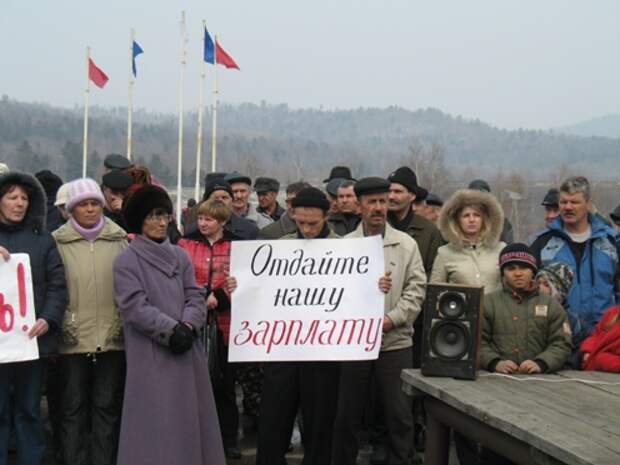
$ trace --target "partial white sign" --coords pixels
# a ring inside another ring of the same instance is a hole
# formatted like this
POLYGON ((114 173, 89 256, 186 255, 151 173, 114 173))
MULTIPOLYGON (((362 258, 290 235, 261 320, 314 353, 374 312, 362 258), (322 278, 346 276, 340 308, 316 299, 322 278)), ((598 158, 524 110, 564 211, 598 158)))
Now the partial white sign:
POLYGON ((384 311, 384 295, 378 288, 378 280, 384 273, 383 243, 380 236, 366 238, 262 241, 240 241, 232 243, 230 275, 237 278, 238 288, 232 293, 232 313, 229 348, 229 361, 319 361, 370 360, 378 358, 381 342, 384 311))
POLYGON ((39 354, 37 340, 28 338, 28 332, 35 323, 35 311, 30 262, 28 254, 12 254, 8 263, 0 258, 0 363, 19 362, 39 359, 39 354))

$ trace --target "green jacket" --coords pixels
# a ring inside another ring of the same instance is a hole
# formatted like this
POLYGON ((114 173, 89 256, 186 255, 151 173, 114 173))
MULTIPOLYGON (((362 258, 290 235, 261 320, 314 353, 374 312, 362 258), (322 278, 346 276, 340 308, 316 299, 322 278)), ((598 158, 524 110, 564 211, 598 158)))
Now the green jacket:
POLYGON ((61 339, 60 354, 93 353, 124 349, 121 318, 114 300, 113 279, 113 264, 116 258, 128 245, 126 232, 109 219, 105 217, 105 225, 95 241, 91 243, 82 237, 69 222, 53 232, 64 265, 69 298, 64 318, 61 339))
POLYGON ((434 262, 437 255, 438 248, 444 244, 444 242, 438 228, 432 222, 418 214, 413 213, 409 223, 403 231, 413 238, 417 243, 426 274, 430 277, 434 262))
POLYGON ((549 296, 533 291, 519 298, 515 297, 511 289, 506 287, 486 295, 484 299, 484 313, 480 354, 480 367, 492 371, 499 360, 511 360, 518 365, 528 359, 540 363, 542 372, 554 372, 562 368, 571 353, 571 334, 566 312, 556 300, 549 296))

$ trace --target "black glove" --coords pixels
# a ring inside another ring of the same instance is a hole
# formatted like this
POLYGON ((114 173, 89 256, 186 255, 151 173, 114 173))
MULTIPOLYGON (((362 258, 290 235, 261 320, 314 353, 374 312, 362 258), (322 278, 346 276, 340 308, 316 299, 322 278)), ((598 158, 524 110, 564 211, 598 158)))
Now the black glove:
POLYGON ((173 354, 182 354, 190 350, 193 344, 194 340, 194 333, 188 326, 180 322, 173 328, 173 332, 169 339, 169 348, 173 354))

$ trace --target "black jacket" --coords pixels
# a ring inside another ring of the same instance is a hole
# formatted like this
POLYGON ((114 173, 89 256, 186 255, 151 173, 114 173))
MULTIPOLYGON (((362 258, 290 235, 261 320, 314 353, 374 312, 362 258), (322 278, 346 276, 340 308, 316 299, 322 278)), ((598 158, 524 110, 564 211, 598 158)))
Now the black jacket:
POLYGON ((46 201, 43 189, 37 180, 30 175, 14 172, 10 172, 0 176, 0 187, 9 184, 25 185, 30 192, 29 199, 29 208, 23 221, 15 225, 9 225, 0 222, 0 245, 8 250, 11 254, 18 253, 28 253, 31 265, 36 317, 45 319, 50 327, 50 331, 38 339, 39 351, 41 356, 47 356, 57 353, 58 347, 58 336, 62 326, 67 297, 64 267, 52 235, 45 229, 46 207, 46 201))

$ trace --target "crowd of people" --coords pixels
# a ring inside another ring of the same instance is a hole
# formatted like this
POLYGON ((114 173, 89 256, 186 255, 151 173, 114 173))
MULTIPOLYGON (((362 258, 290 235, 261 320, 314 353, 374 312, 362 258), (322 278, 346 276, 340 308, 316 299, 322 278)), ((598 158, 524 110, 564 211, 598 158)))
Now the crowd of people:
MULTIPOLYGON (((530 235, 526 243, 515 243, 512 228, 486 180, 476 179, 444 201, 418 184, 415 172, 404 165, 384 177, 354 179, 349 168, 337 165, 319 187, 300 180, 287 185, 281 205, 279 180, 233 172, 207 174, 202 199, 189 199, 177 225, 170 196, 148 169, 114 153, 105 158, 101 180, 82 178, 66 183, 47 169, 33 175, 11 171, 0 163, 0 254, 6 262, 17 252, 30 255, 37 321, 27 335, 38 340, 39 360, 0 364, 0 465, 7 465, 9 448, 14 448, 19 465, 41 465, 46 448, 53 450, 56 463, 65 465, 188 464, 218 465, 242 457, 238 432, 256 433, 256 465, 285 465, 293 431, 300 426, 305 465, 355 465, 362 440, 372 445, 371 463, 394 465, 420 463, 425 415, 401 389, 400 371, 420 367, 422 355, 423 309, 427 282, 484 286, 485 298, 479 368, 503 374, 553 373, 564 368, 620 372, 620 236, 614 226, 620 222, 620 207, 606 218, 593 207, 590 184, 585 177, 570 177, 541 200, 541 220, 546 226, 530 235), (373 361, 233 363, 228 361, 232 295, 239 284, 230 271, 231 242, 246 240, 329 239, 375 236, 382 236, 386 272, 375 285, 385 295, 382 343, 378 358, 373 361), (47 446, 40 407, 42 395, 46 395, 53 440, 47 446), (243 393, 242 411, 237 406, 237 387, 243 393)), ((507 462, 455 432, 457 452, 461 465, 507 462)))

